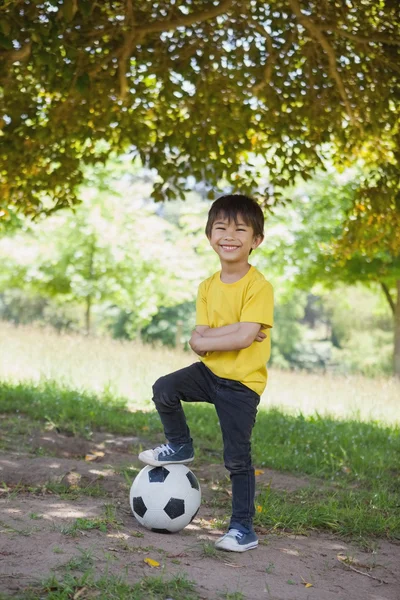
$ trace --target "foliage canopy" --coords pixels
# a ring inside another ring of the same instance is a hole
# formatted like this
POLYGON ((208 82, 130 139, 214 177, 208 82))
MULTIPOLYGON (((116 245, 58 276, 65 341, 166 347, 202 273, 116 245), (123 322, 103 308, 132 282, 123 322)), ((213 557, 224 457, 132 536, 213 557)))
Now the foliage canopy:
POLYGON ((297 174, 307 178, 321 163, 325 152, 333 148, 338 163, 361 152, 374 168, 360 189, 360 204, 392 222, 399 205, 399 30, 400 14, 397 0, 272 0, 268 4, 257 0, 157 0, 119 1, 61 0, 6 0, 0 10, 0 99, 0 169, 1 205, 5 211, 14 207, 30 215, 76 203, 76 187, 82 180, 82 166, 104 159, 113 151, 130 151, 161 176, 153 192, 157 201, 183 194, 190 176, 214 186, 222 179, 253 192, 258 187, 256 154, 262 155, 271 175, 266 189, 258 189, 265 201, 273 202, 282 187, 292 183, 297 174))

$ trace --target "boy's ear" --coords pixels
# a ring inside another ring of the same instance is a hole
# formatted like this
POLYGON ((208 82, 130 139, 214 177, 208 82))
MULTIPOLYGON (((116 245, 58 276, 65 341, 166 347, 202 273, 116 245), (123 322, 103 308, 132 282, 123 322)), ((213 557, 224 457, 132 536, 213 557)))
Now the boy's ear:
POLYGON ((252 248, 253 250, 257 248, 262 242, 264 238, 263 234, 258 236, 255 236, 253 239, 252 248))

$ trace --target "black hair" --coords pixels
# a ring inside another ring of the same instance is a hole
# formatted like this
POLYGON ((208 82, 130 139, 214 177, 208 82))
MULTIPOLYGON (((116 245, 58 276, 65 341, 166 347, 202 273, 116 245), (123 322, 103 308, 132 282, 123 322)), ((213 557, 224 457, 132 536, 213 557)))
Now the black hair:
POLYGON ((208 218, 205 230, 207 237, 210 238, 213 225, 218 217, 224 217, 229 221, 233 220, 237 225, 239 214, 243 219, 245 224, 252 227, 255 237, 264 237, 264 216, 261 208, 255 200, 245 195, 239 194, 223 195, 213 202, 208 214, 208 218))

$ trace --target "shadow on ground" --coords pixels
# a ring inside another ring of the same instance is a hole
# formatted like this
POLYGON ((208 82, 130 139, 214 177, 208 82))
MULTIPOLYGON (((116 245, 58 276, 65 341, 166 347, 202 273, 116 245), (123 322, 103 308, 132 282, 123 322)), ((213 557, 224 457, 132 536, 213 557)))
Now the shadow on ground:
MULTIPOLYGON (((260 547, 256 550, 241 554, 217 552, 212 543, 223 531, 230 504, 229 482, 225 469, 219 465, 193 464, 193 470, 201 482, 203 497, 201 509, 192 524, 178 534, 167 535, 146 531, 134 520, 129 505, 129 487, 135 475, 142 466, 136 459, 138 450, 146 441, 137 437, 95 433, 91 439, 40 429, 37 423, 20 417, 20 427, 10 435, 8 415, 0 418, 3 444, 0 459, 0 533, 0 554, 1 560, 0 591, 11 597, 23 597, 25 589, 54 574, 59 580, 67 573, 84 573, 89 567, 98 577, 105 572, 120 576, 127 582, 132 584, 147 576, 162 575, 167 579, 180 573, 196 583, 197 598, 207 600, 230 598, 253 600, 304 600, 314 598, 321 600, 398 600, 400 546, 384 540, 375 541, 373 552, 364 552, 360 548, 334 536, 314 532, 306 536, 259 529, 260 547), (151 568, 145 558, 154 559, 160 566, 151 568)), ((259 490, 266 486, 291 492, 309 484, 307 477, 296 477, 264 469, 257 479, 259 490)))

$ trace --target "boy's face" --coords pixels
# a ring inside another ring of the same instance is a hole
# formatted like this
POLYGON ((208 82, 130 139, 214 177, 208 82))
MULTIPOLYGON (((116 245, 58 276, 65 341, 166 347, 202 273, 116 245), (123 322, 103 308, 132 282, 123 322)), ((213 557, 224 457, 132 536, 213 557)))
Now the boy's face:
POLYGON ((219 215, 213 224, 211 232, 211 237, 209 238, 210 244, 219 257, 222 262, 233 263, 247 261, 250 250, 257 248, 261 243, 264 237, 260 236, 255 237, 253 228, 245 223, 244 219, 238 214, 237 225, 234 220, 229 221, 225 216, 219 215))

